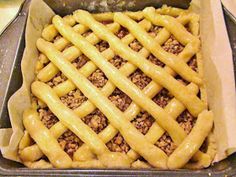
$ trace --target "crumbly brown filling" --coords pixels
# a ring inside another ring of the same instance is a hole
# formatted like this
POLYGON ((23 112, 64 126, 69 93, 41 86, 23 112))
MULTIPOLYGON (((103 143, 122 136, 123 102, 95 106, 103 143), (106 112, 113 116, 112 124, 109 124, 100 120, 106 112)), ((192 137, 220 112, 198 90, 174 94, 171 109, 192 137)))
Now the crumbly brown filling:
POLYGON ((56 123, 59 121, 57 117, 47 108, 41 108, 38 110, 40 119, 45 126, 49 129, 56 123))
POLYGON ((143 134, 145 135, 148 131, 149 129, 152 125, 155 120, 149 113, 145 111, 141 111, 134 120, 131 121, 134 126, 143 134))
POLYGON ((141 89, 145 88, 151 81, 151 78, 150 78, 143 73, 140 69, 137 69, 135 72, 130 75, 130 77, 129 77, 132 82, 141 89))
POLYGON ((78 69, 79 69, 86 64, 89 60, 85 55, 82 55, 80 56, 72 62, 73 65, 78 69))
POLYGON ((97 109, 88 115, 82 118, 83 121, 91 128, 97 133, 98 133, 104 129, 108 124, 108 121, 104 114, 101 111, 97 109))
POLYGON ((116 36, 120 38, 121 39, 127 35, 128 33, 129 35, 129 32, 126 28, 122 27, 121 28, 117 34, 116 32, 116 36))
POLYGON ((92 33, 92 30, 89 30, 81 35, 84 37, 86 37, 92 33))
POLYGON ((197 63, 197 59, 195 55, 194 57, 192 57, 188 63, 188 64, 194 71, 198 71, 197 63))
POLYGON ((173 35, 171 35, 171 37, 164 43, 162 47, 163 47, 163 49, 170 53, 177 55, 184 49, 184 46, 177 41, 173 35))
POLYGON ((83 102, 87 100, 87 98, 83 95, 81 91, 77 89, 77 90, 70 91, 67 95, 63 96, 60 98, 63 104, 64 104, 71 109, 75 109, 79 107, 83 102))
POLYGON ((94 85, 98 88, 102 88, 106 83, 108 80, 103 72, 99 69, 98 69, 92 73, 88 78, 88 80, 92 82, 93 84, 94 85))
POLYGON ((122 135, 119 132, 113 139, 106 144, 110 151, 115 152, 122 152, 126 153, 130 150, 130 146, 128 144, 124 139, 122 135))
POLYGON ((154 25, 152 26, 151 27, 149 31, 149 35, 152 35, 150 36, 154 37, 159 33, 162 28, 163 27, 161 27, 154 25))
POLYGON ((102 41, 96 44, 95 47, 101 52, 102 52, 107 49, 109 48, 109 46, 108 42, 102 40, 102 41))
POLYGON ((110 63, 118 69, 124 65, 126 62, 127 64, 127 61, 117 55, 115 57, 108 61, 110 62, 110 63))
POLYGON ((172 140, 171 137, 167 134, 169 133, 164 133, 161 137, 155 144, 155 145, 164 151, 168 156, 175 150, 177 146, 175 144, 172 140))
POLYGON ((72 157, 74 153, 83 143, 72 131, 68 130, 66 132, 61 135, 58 139, 58 141, 60 145, 65 152, 72 157))
POLYGON ((183 112, 177 119, 177 121, 182 128, 184 129, 187 134, 189 134, 193 127, 196 121, 196 118, 193 116, 187 111, 187 110, 183 112))
POLYGON ((130 48, 137 52, 141 49, 142 49, 142 46, 140 42, 136 39, 129 44, 130 48))
POLYGON ((57 86, 57 85, 62 83, 63 82, 67 80, 66 76, 61 72, 59 72, 48 82, 47 83, 48 85, 52 87, 57 86))
POLYGON ((115 104, 117 108, 119 108, 122 112, 126 110, 132 101, 126 94, 117 88, 113 91, 113 92, 109 97, 109 98, 113 104, 115 104))
POLYGON ((169 92, 169 91, 164 88, 153 98, 153 100, 154 102, 161 107, 164 108, 173 97, 169 92))

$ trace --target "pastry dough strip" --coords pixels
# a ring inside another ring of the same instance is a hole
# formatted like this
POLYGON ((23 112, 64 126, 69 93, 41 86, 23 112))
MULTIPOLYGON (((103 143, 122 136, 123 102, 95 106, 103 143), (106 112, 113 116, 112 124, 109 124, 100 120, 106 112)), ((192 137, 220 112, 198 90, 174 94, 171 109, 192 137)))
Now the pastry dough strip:
POLYGON ((195 125, 190 133, 186 138, 168 158, 168 168, 171 169, 176 169, 181 167, 188 162, 194 153, 196 153, 210 132, 212 128, 213 124, 213 113, 210 111, 206 111, 206 110, 199 114, 199 115, 195 125))
MULTIPOLYGON (((166 154, 157 147, 147 141, 143 135, 127 120, 122 112, 112 103, 111 103, 109 99, 102 94, 100 90, 87 80, 87 78, 82 75, 70 62, 63 58, 63 55, 58 51, 55 48, 52 44, 45 41, 41 39, 37 40, 37 45, 40 51, 44 53, 63 73, 67 78, 73 81, 86 97, 90 100, 101 110, 111 123, 114 126, 118 129, 129 144, 136 151, 140 154, 152 165, 157 167, 166 168, 166 161, 167 157, 166 154), (145 143, 145 148, 141 145, 145 143)), ((48 105, 48 106, 53 113, 56 105, 52 106, 48 105)), ((58 111, 60 110, 60 114, 65 110, 60 107, 58 111)), ((43 89, 37 89, 38 92, 43 89)), ((48 101, 45 103, 50 104, 50 102, 48 101)), ((48 90, 46 95, 49 95, 48 90)), ((54 92, 50 94, 53 94, 57 95, 54 92)), ((81 138, 85 143, 86 141, 81 138)), ((60 116, 56 114, 54 115, 60 116)), ((101 139, 98 140, 102 141, 101 139)), ((96 53, 93 54, 96 55, 96 53)))
MULTIPOLYGON (((122 57, 126 59, 137 66, 148 76, 158 83, 159 83, 168 90, 179 100, 184 104, 192 115, 197 116, 200 112, 206 108, 206 105, 195 95, 190 93, 182 84, 177 81, 172 77, 165 72, 164 72, 162 68, 155 65, 143 57, 139 55, 131 49, 126 45, 124 44, 112 33, 103 25, 95 20, 88 12, 81 10, 77 10, 74 15, 75 19, 81 23, 87 26, 94 31, 94 33, 102 39, 108 42, 113 50, 122 57)), ((72 31, 73 31, 68 25, 64 25, 66 26, 72 31)), ((52 19, 57 19, 58 16, 56 16, 52 19)), ((64 31, 66 30, 56 28, 59 30, 64 31)), ((73 43, 72 39, 69 40, 73 43)), ((66 24, 63 21, 61 22, 66 24)))
MULTIPOLYGON (((128 29, 144 47, 152 53, 158 59, 178 73, 184 79, 191 82, 191 81, 198 84, 201 83, 201 80, 197 73, 190 68, 182 59, 175 55, 167 52, 160 46, 158 42, 154 39, 145 31, 141 28, 139 26, 136 22, 132 20, 127 16, 121 13, 122 12, 116 12, 114 16, 114 21, 117 22, 128 29)), ((189 33, 184 29, 184 33, 183 30, 178 29, 181 33, 182 36, 184 34, 187 39, 187 41, 183 41, 183 40, 180 42, 185 42, 185 44, 187 44, 186 42, 189 42, 191 35, 185 35, 189 33), (189 39, 188 41, 188 36, 190 36, 189 39)), ((177 23, 177 20, 173 19, 171 18, 167 20, 171 21, 176 22, 175 25, 180 23, 177 23)), ((180 26, 184 28, 182 25, 178 25, 180 26)), ((168 27, 167 29, 170 31, 168 27)), ((197 52, 196 50, 195 53, 197 52)))
POLYGON ((29 109, 24 112, 23 117, 23 123, 28 132, 38 145, 42 151, 48 158, 49 160, 53 165, 54 166, 58 168, 67 168, 71 167, 72 161, 71 159, 66 152, 63 151, 56 139, 52 136, 50 132, 43 124, 40 120, 38 116, 38 113, 34 110, 29 109))

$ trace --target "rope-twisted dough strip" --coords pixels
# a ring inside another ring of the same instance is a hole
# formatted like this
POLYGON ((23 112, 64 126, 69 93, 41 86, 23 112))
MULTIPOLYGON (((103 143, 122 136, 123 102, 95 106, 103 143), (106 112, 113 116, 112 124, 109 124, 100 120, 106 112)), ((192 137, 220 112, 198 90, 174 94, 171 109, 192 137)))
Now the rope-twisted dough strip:
MULTIPOLYGON (((78 36, 77 34, 76 38, 81 40, 78 41, 73 41, 73 40, 71 37, 70 39, 67 33, 67 36, 72 42, 73 43, 78 46, 79 46, 79 42, 80 41, 84 38, 80 38, 79 34, 78 36), (78 42, 78 43, 75 43, 77 42, 78 42)), ((60 33, 63 33, 65 35, 66 35, 66 31, 68 30, 69 33, 69 30, 69 26, 68 29, 66 29, 67 28, 66 27, 61 24, 59 25, 61 25, 65 28, 62 29, 65 29, 64 33, 62 32, 64 31, 60 31, 60 33)), ((104 64, 103 62, 104 65, 102 65, 101 67, 101 63, 100 65, 101 69, 102 67, 103 66, 105 65, 105 62, 107 66, 108 65, 110 64, 108 62, 107 64, 104 60, 104 64)), ((55 21, 56 21, 55 19, 54 24, 57 28, 58 27, 55 21)), ((84 41, 82 41, 83 45, 86 45, 86 42, 84 41)), ((99 61, 98 60, 96 64, 99 65, 99 61)), ((119 79, 121 79, 122 75, 121 76, 120 74, 119 79)), ((90 58, 95 57, 95 56, 90 56, 90 58)), ((85 46, 88 48, 89 48, 89 45, 85 46)), ((130 94, 131 95, 127 94, 131 97, 133 96, 130 94)), ((98 57, 99 53, 96 53, 97 54, 96 57, 97 55, 98 57)), ((102 70, 104 71, 105 70, 104 67, 102 70)), ((74 32, 72 31, 70 31, 71 32, 70 34, 74 32)), ((87 52, 86 54, 89 56, 89 55, 87 52)), ((112 68, 112 66, 108 66, 111 68, 112 68)), ((113 69, 113 73, 114 71, 116 69, 113 69)), ((92 47, 89 49, 92 50, 92 47)), ((129 85, 132 85, 130 82, 129 85)), ((127 93, 127 90, 124 92, 127 93)), ((93 62, 96 62, 96 60, 94 59, 95 61, 93 62)), ((147 102, 147 100, 144 101, 147 102)), ((95 54, 95 49, 94 52, 95 54)), ((177 130, 176 128, 175 130, 177 130)))
MULTIPOLYGON (((123 58, 134 64, 140 68, 145 74, 151 78, 156 82, 161 84, 161 85, 169 90, 171 94, 172 94, 185 105, 192 115, 197 116, 206 106, 196 95, 192 94, 181 84, 173 78, 166 74, 161 67, 155 65, 143 57, 139 55, 131 49, 126 45, 124 44, 112 33, 103 25, 95 20, 87 11, 79 10, 74 13, 75 20, 87 26, 94 31, 94 33, 102 39, 108 42, 111 48, 123 58)), ((63 30, 62 28, 57 30, 63 30)))
MULTIPOLYGON (((87 80, 70 62, 63 58, 63 55, 58 51, 55 48, 52 44, 45 41, 41 39, 37 40, 37 45, 40 51, 47 55, 47 56, 63 73, 69 79, 73 81, 86 97, 90 100, 101 110, 111 123, 114 126, 118 129, 129 144, 136 151, 140 154, 152 165, 157 167, 166 168, 166 163, 167 157, 165 153, 155 146, 147 141, 143 135, 125 118, 123 113, 112 103, 111 103, 109 99, 102 94, 100 90, 87 80), (145 148, 141 145, 145 143, 145 148)), ((48 105, 50 109, 56 116, 60 116, 60 114, 54 113, 55 105, 53 109, 48 105)), ((86 45, 85 49, 90 50, 87 46, 87 42, 85 39, 83 44, 86 45)), ((98 53, 90 52, 96 55, 98 53)), ((60 108, 62 113, 64 109, 60 108)), ((45 103, 50 104, 50 102, 48 101, 45 103)), ((85 142, 89 140, 85 140, 81 139, 85 142)), ((93 50, 96 49, 93 45, 93 50)), ((41 89, 38 89, 38 92, 40 92, 41 89)), ((69 128, 75 133, 73 129, 69 128)))

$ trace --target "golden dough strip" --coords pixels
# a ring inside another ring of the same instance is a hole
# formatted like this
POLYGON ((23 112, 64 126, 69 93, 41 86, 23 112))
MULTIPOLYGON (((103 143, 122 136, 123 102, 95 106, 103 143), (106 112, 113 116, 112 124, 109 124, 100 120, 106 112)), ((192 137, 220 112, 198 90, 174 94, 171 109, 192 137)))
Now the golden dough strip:
MULTIPOLYGON (((132 20, 127 16, 121 13, 122 12, 116 12, 114 16, 114 21, 117 22, 129 30, 131 34, 133 34, 139 42, 157 58, 162 62, 171 68, 179 74, 185 80, 199 84, 202 82, 200 78, 197 73, 190 68, 182 59, 175 55, 167 52, 160 46, 158 42, 154 39, 136 23, 136 22, 132 20)), ((186 31, 182 32, 179 28, 178 30, 181 31, 186 37, 187 39, 188 35, 184 34, 188 32, 184 29, 186 31)), ((178 24, 176 19, 172 20, 171 21, 177 22, 173 24, 178 24)), ((182 25, 178 25, 180 26, 184 28, 182 25)), ((168 22, 169 19, 165 20, 168 22)), ((168 27, 167 29, 169 31, 170 31, 168 27)), ((167 26, 166 24, 165 27, 167 26)))
MULTIPOLYGON (((185 133, 179 125, 159 106, 154 102, 147 97, 134 83, 122 74, 121 74, 117 68, 116 68, 110 63, 104 59, 104 58, 98 50, 88 42, 80 35, 74 32, 72 28, 64 23, 58 15, 53 18, 53 23, 60 33, 72 42, 75 46, 79 47, 82 52, 95 63, 116 86, 125 93, 139 105, 152 115, 158 122, 169 134, 175 142, 179 143, 185 138, 185 133)), ((162 73, 164 73, 168 78, 173 77, 168 74, 162 69, 162 73)))
POLYGON ((168 168, 171 169, 176 169, 181 167, 189 161, 190 159, 197 151, 201 146, 205 139, 207 137, 211 130, 213 125, 213 115, 211 111, 206 111, 206 110, 199 114, 199 115, 195 125, 190 133, 187 137, 177 148, 170 156, 168 159, 168 168))
MULTIPOLYGON (((79 22, 87 26, 92 29, 94 33, 102 39, 108 42, 111 48, 119 55, 137 66, 148 76, 158 83, 160 83, 163 87, 167 88, 170 92, 172 94, 185 105, 192 115, 197 116, 200 112, 206 108, 206 105, 195 95, 190 93, 185 87, 185 86, 180 83, 168 74, 164 72, 162 68, 152 63, 136 53, 126 45, 121 42, 119 38, 118 38, 112 33, 103 25, 95 20, 88 12, 81 10, 77 10, 74 14, 75 19, 79 22)), ((66 31, 63 29, 58 29, 59 23, 57 29, 61 31, 66 31)), ((68 25, 64 25, 66 26, 72 31, 73 31, 68 25)), ((52 19, 58 19, 58 16, 56 16, 52 19)), ((61 23, 65 23, 61 19, 61 23)), ((72 39, 69 40, 73 43, 72 39)), ((58 20, 54 20, 55 23, 58 20)))
POLYGON ((29 110, 24 111, 23 118, 23 123, 28 132, 38 145, 42 151, 48 158, 49 160, 53 165, 54 166, 58 168, 67 168, 71 167, 72 161, 70 157, 63 150, 60 146, 56 139, 52 136, 50 132, 43 124, 40 120, 36 111, 36 110, 29 109, 29 110))
MULTIPOLYGON (((58 51, 55 48, 52 44, 47 42, 40 38, 37 42, 37 46, 41 52, 43 52, 62 72, 68 79, 72 80, 85 96, 93 102, 98 108, 106 116, 113 126, 117 128, 121 133, 125 139, 133 149, 143 156, 149 163, 156 167, 166 168, 166 161, 167 157, 166 154, 157 147, 147 141, 143 135, 127 120, 122 112, 112 103, 111 103, 109 99, 102 94, 100 90, 87 80, 70 62, 63 58, 63 55, 58 51), (141 146, 145 143, 145 147, 141 146)), ((49 105, 50 111, 56 108, 51 109, 49 105)), ((84 44, 89 42, 85 41, 84 44)), ((96 53, 93 54, 96 55, 96 53)))

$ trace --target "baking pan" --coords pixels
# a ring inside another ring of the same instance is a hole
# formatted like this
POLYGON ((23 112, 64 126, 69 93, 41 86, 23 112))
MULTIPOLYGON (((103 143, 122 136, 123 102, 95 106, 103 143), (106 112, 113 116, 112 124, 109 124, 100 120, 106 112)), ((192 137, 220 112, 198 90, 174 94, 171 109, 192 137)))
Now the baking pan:
MULTIPOLYGON (((235 154, 207 169, 197 170, 194 171, 190 170, 184 170, 169 171, 150 169, 140 169, 136 170, 130 169, 69 169, 65 170, 61 169, 44 169, 40 170, 36 169, 29 169, 18 163, 5 159, 0 154, 0 176, 51 176, 142 176, 158 176, 162 177, 179 176, 187 177, 212 176, 217 177, 228 176, 236 176, 236 154, 235 154)), ((24 48, 24 32, 30 0, 26 0, 18 16, 2 34, 0 37, 0 128, 10 128, 10 124, 7 106, 7 102, 10 97, 16 90, 20 88, 22 81, 20 64, 24 48)), ((225 10, 225 20, 226 22, 234 58, 234 67, 236 70, 236 22, 233 18, 229 16, 225 10)), ((74 9, 68 5, 66 10, 59 5, 51 2, 53 0, 45 0, 54 10, 57 14, 64 15, 68 12, 72 12, 74 9)), ((136 10, 148 5, 156 5, 155 1, 160 5, 160 0, 150 0, 142 2, 136 10)), ((171 6, 178 6, 177 1, 169 1, 171 6)), ((73 0, 68 0, 67 3, 69 3, 73 0)), ((84 1, 85 0, 77 1, 78 2, 84 1)), ((78 3, 80 6, 82 3, 78 3)), ((84 6, 79 8, 85 8, 84 6)))

